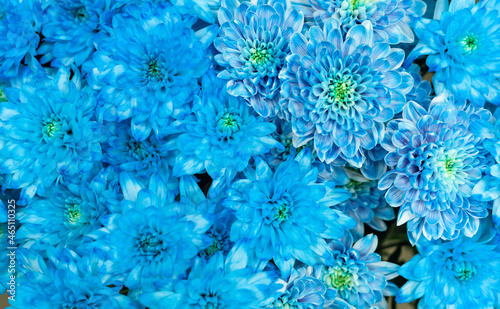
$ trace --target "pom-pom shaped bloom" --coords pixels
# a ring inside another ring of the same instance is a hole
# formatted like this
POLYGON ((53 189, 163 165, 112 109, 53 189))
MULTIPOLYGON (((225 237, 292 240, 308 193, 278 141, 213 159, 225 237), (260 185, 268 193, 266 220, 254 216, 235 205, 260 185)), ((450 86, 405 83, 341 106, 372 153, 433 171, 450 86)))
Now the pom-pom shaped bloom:
POLYGON ((344 201, 349 198, 350 194, 346 190, 331 188, 335 185, 331 183, 317 183, 317 169, 311 167, 311 150, 307 147, 294 158, 290 157, 273 172, 269 166, 260 158, 256 158, 256 170, 252 173, 247 173, 249 178, 236 181, 228 192, 228 197, 223 205, 234 210, 237 219, 233 224, 231 230, 231 240, 244 242, 250 256, 254 256, 261 261, 266 262, 272 259, 282 272, 283 276, 288 276, 296 260, 311 266, 331 257, 325 239, 342 239, 345 230, 355 227, 356 223, 353 219, 329 207, 344 201))
POLYGON ((106 144, 103 145, 103 161, 117 167, 121 170, 127 172, 134 177, 142 179, 148 179, 153 173, 161 174, 167 177, 171 174, 169 164, 172 165, 175 158, 175 152, 171 151, 175 148, 175 139, 169 140, 165 138, 158 138, 153 133, 146 139, 141 141, 136 139, 132 135, 130 121, 124 121, 114 125, 111 122, 109 126, 111 133, 106 144))
POLYGON ((388 221, 395 218, 394 209, 387 204, 384 196, 385 192, 377 188, 377 181, 370 180, 366 179, 363 175, 356 171, 346 169, 346 172, 349 177, 349 181, 341 187, 351 193, 351 197, 346 201, 339 204, 335 207, 356 220, 357 224, 356 228, 352 230, 354 238, 358 239, 364 236, 364 224, 366 224, 376 231, 385 231, 387 227, 384 221, 388 221))
POLYGON ((280 82, 278 76, 284 64, 286 56, 289 52, 289 42, 292 34, 301 31, 303 23, 303 15, 296 10, 291 8, 286 0, 277 0, 261 1, 257 4, 246 2, 241 3, 237 0, 222 1, 222 6, 219 11, 219 21, 221 25, 220 37, 215 40, 215 47, 222 53, 215 56, 215 61, 227 69, 219 73, 219 77, 229 81, 227 85, 228 93, 234 96, 242 96, 262 117, 271 117, 275 115, 280 97, 280 82))
POLYGON ((414 18, 420 17, 425 13, 426 5, 423 1, 419 0, 403 1, 405 0, 390 0, 386 1, 370 0, 308 0, 315 10, 314 15, 315 19, 324 21, 331 18, 335 18, 341 22, 343 31, 346 32, 352 27, 365 21, 369 21, 373 25, 375 42, 386 42, 391 44, 406 43, 412 43, 414 40, 414 35, 411 26, 414 18))
POLYGON ((276 298, 281 285, 277 284, 272 272, 254 272, 248 263, 244 251, 239 247, 233 249, 225 259, 221 251, 208 260, 197 258, 194 263, 187 278, 165 286, 157 292, 145 293, 139 297, 140 302, 151 309, 170 308, 184 308, 188 309, 207 308, 234 309, 244 308, 253 309, 263 308, 276 298))
POLYGON ((362 172, 369 178, 377 178, 384 172, 383 168, 373 168, 378 155, 365 152, 375 150, 382 138, 384 130, 384 123, 401 111, 406 101, 405 94, 409 92, 414 84, 410 74, 398 70, 403 61, 404 53, 401 49, 391 49, 387 43, 374 43, 371 25, 368 21, 352 27, 344 38, 338 23, 334 18, 325 23, 324 28, 312 27, 309 33, 310 37, 309 42, 302 34, 296 34, 292 37, 291 48, 292 55, 289 55, 287 68, 281 72, 280 77, 283 81, 281 107, 290 115, 294 135, 294 146, 299 147, 314 139, 314 147, 320 159, 328 164, 340 157, 356 168, 362 168, 362 172))
POLYGON ((419 253, 401 267, 397 273, 409 280, 397 293, 396 301, 400 303, 413 301, 420 298, 419 308, 434 308, 438 309, 457 308, 478 308, 482 309, 493 308, 493 305, 498 304, 500 292, 500 253, 491 242, 490 236, 479 238, 477 234, 473 239, 461 237, 449 242, 440 241, 431 243, 426 242, 416 243, 419 253))
POLYGON ((229 181, 233 179, 236 173, 244 170, 252 156, 268 152, 271 148, 283 146, 271 137, 276 128, 274 124, 262 120, 242 99, 228 95, 226 89, 221 80, 217 78, 212 74, 207 74, 203 79, 203 90, 202 97, 196 97, 192 107, 194 115, 183 120, 180 127, 180 131, 185 132, 177 138, 177 147, 180 152, 176 159, 173 171, 176 176, 200 173, 206 170, 212 178, 219 179, 223 177, 229 181))
POLYGON ((209 60, 205 51, 216 33, 217 27, 213 26, 194 32, 191 28, 196 19, 188 16, 183 16, 169 3, 154 5, 146 1, 142 6, 132 5, 124 6, 123 12, 114 16, 109 30, 110 36, 99 41, 92 61, 85 64, 85 68, 89 73, 88 83, 99 90, 99 114, 104 120, 113 121, 132 118, 132 134, 134 138, 141 141, 147 138, 152 131, 161 138, 163 127, 169 125, 169 118, 175 109, 179 109, 198 92, 197 78, 202 76, 209 67, 209 60))
POLYGON ((97 240, 96 245, 108 254, 107 259, 111 262, 110 269, 116 275, 123 276, 125 285, 132 289, 142 288, 151 289, 155 281, 183 274, 191 265, 193 259, 201 249, 205 249, 210 244, 205 242, 204 234, 210 226, 210 222, 204 215, 184 215, 185 206, 173 201, 173 196, 168 194, 166 185, 160 177, 152 177, 147 188, 127 174, 123 172, 120 177, 120 182, 125 200, 122 201, 120 212, 110 215, 104 223, 105 227, 92 235, 97 240))
POLYGON ((22 63, 34 69, 42 69, 35 58, 37 54, 36 50, 40 41, 39 33, 41 26, 42 13, 40 0, 26 0, 22 1, 16 0, 4 0, 0 5, 0 36, 2 39, 0 42, 0 78, 15 78, 22 63))
POLYGON ((23 189, 20 202, 24 203, 36 193, 43 195, 46 190, 57 181, 64 181, 66 176, 74 176, 91 170, 94 162, 102 159, 100 143, 102 137, 100 127, 93 119, 96 102, 94 97, 90 95, 88 89, 80 89, 80 82, 78 78, 68 81, 69 71, 61 69, 55 78, 40 77, 31 84, 23 84, 20 89, 16 88, 7 89, 7 95, 9 102, 0 105, 0 144, 2 148, 2 155, 0 159, 0 172, 6 175, 2 188, 23 189))
POLYGON ((24 276, 18 276, 19 283, 17 287, 15 300, 10 303, 12 307, 21 309, 30 308, 50 309, 57 308, 109 308, 132 309, 139 308, 137 304, 127 296, 120 294, 121 287, 108 287, 113 283, 106 274, 104 253, 97 251, 91 252, 90 255, 81 257, 74 252, 66 249, 59 250, 49 246, 46 252, 47 258, 46 262, 37 252, 20 248, 16 254, 24 268, 24 276))
POLYGON ((453 0, 449 6, 449 10, 440 14, 440 20, 422 19, 415 24, 415 31, 420 41, 406 60, 405 65, 407 65, 420 55, 428 55, 426 62, 431 72, 436 72, 433 77, 433 82, 437 95, 448 91, 458 99, 469 100, 475 104, 481 106, 487 101, 497 104, 500 104, 500 14, 499 8, 483 6, 482 1, 475 6, 473 1, 453 0))
POLYGON ((48 198, 34 198, 25 208, 19 209, 18 218, 23 227, 16 233, 16 237, 23 242, 25 247, 42 252, 46 250, 48 246, 59 246, 75 250, 78 245, 93 240, 87 235, 98 229, 103 227, 104 217, 118 208, 121 197, 117 181, 118 175, 113 168, 104 169, 88 183, 83 181, 80 185, 71 184, 66 188, 60 186, 55 190, 50 190, 48 198))
POLYGON ((42 33, 44 37, 44 41, 38 50, 39 54, 43 55, 40 62, 43 64, 52 61, 51 65, 55 67, 64 66, 69 66, 74 63, 78 66, 82 65, 91 56, 94 51, 94 37, 101 31, 100 27, 101 23, 105 21, 109 13, 109 1, 103 0, 57 0, 51 2, 49 6, 44 11, 44 22, 42 33))
POLYGON ((482 177, 482 171, 485 167, 485 151, 481 144, 481 138, 474 121, 490 119, 491 115, 487 110, 475 108, 465 102, 439 96, 434 99, 428 111, 412 101, 403 109, 403 118, 390 122, 382 145, 389 152, 385 159, 387 164, 395 169, 388 172, 380 179, 379 188, 387 191, 386 196, 387 202, 394 207, 401 207, 398 216, 398 225, 408 221, 408 234, 411 242, 415 243, 421 235, 428 239, 454 239, 462 232, 469 237, 475 234, 479 226, 479 219, 488 216, 487 204, 479 201, 472 196, 472 190, 482 177))
POLYGON ((341 241, 334 241, 329 244, 329 248, 333 253, 333 262, 326 263, 326 265, 319 265, 314 268, 314 277, 322 280, 328 290, 326 294, 327 298, 325 305, 330 305, 331 299, 328 295, 336 295, 336 297, 344 300, 357 309, 382 308, 387 308, 387 304, 383 296, 394 296, 399 288, 394 283, 387 281, 398 276, 397 272, 399 265, 382 261, 380 255, 374 252, 378 244, 378 240, 377 236, 370 234, 360 239, 353 246, 352 239, 349 234, 341 241))

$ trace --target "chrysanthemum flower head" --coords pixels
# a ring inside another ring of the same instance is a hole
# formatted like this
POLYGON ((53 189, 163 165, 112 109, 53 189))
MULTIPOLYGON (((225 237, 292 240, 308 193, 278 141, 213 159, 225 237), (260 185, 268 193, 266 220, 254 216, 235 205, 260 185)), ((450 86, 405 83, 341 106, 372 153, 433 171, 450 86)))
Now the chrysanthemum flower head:
POLYGON ((362 172, 370 179, 377 179, 384 171, 384 165, 379 166, 374 163, 378 156, 376 147, 380 142, 384 133, 384 123, 401 111, 406 101, 405 95, 410 91, 413 85, 413 79, 410 74, 399 70, 404 58, 404 52, 399 49, 391 49, 387 43, 374 43, 372 25, 367 21, 351 28, 344 37, 339 22, 334 19, 329 19, 322 28, 314 26, 310 30, 308 39, 300 34, 293 35, 291 43, 291 54, 288 58, 287 67, 279 76, 283 80, 281 106, 291 121, 294 134, 294 147, 300 147, 312 139, 319 158, 328 164, 340 157, 356 168, 362 168, 362 172))
POLYGON ((295 158, 290 157, 273 172, 269 166, 260 158, 256 158, 256 168, 255 173, 248 173, 248 179, 239 180, 233 183, 224 205, 234 211, 237 219, 233 224, 231 230, 231 240, 235 242, 243 241, 250 255, 265 263, 272 259, 282 272, 283 276, 288 276, 296 260, 300 261, 308 265, 313 265, 330 257, 325 239, 341 239, 346 229, 353 228, 356 224, 353 219, 330 207, 346 200, 350 195, 346 190, 333 188, 334 184, 330 183, 317 183, 317 169, 311 167, 311 149, 305 148, 295 158))
POLYGON ((168 126, 174 110, 180 108, 191 100, 199 88, 197 81, 209 68, 209 59, 205 51, 215 36, 217 29, 215 25, 202 29, 195 33, 191 28, 197 18, 187 15, 182 15, 169 2, 156 5, 146 2, 140 6, 130 5, 124 7, 123 12, 114 16, 108 37, 99 41, 92 60, 84 65, 85 70, 89 73, 88 82, 99 91, 99 114, 106 121, 120 121, 131 118, 132 132, 134 138, 141 141, 147 138, 152 131, 161 138, 163 127, 168 126))
POLYGON ((452 239, 463 233, 470 237, 478 231, 479 219, 488 216, 487 204, 473 197, 473 188, 483 177, 482 171, 486 168, 485 151, 481 144, 481 136, 474 123, 479 120, 489 120, 492 114, 484 109, 479 109, 465 102, 439 96, 434 99, 427 111, 414 102, 409 102, 403 111, 403 119, 393 120, 388 126, 388 130, 382 145, 389 152, 385 159, 387 164, 395 169, 388 172, 380 179, 379 189, 388 189, 386 196, 387 202, 394 207, 401 207, 398 216, 398 224, 408 223, 408 234, 413 244, 422 236, 428 239, 452 239))
POLYGON ((301 13, 294 9, 284 0, 278 0, 260 1, 255 4, 248 2, 241 3, 237 0, 223 0, 219 13, 219 21, 221 25, 220 36, 215 41, 215 47, 222 53, 215 56, 215 60, 226 69, 219 73, 219 77, 228 81, 227 88, 230 95, 243 97, 262 117, 270 117, 275 116, 280 95, 280 82, 278 76, 285 62, 286 57, 290 50, 289 45, 292 34, 301 31, 303 23, 303 17, 301 13))
POLYGON ((0 161, 0 173, 7 175, 2 188, 23 189, 20 203, 25 203, 37 193, 41 196, 51 186, 58 182, 91 170, 94 162, 102 159, 100 143, 103 139, 100 127, 94 118, 96 102, 95 98, 87 88, 81 89, 81 83, 77 72, 72 80, 68 80, 70 73, 67 69, 60 69, 55 78, 44 76, 37 76, 16 88, 7 89, 8 103, 0 104, 0 143, 2 147, 2 155, 0 161))
POLYGON ((437 15, 437 20, 422 19, 416 23, 414 29, 420 41, 408 57, 405 64, 409 65, 414 59, 422 55, 428 55, 426 62, 431 72, 436 72, 433 77, 433 83, 437 94, 448 92, 454 95, 457 99, 468 100, 479 106, 484 106, 485 100, 500 105, 500 96, 498 90, 500 86, 500 8, 494 4, 490 6, 482 4, 494 1, 481 1, 477 5, 474 1, 452 0, 448 10, 437 15))

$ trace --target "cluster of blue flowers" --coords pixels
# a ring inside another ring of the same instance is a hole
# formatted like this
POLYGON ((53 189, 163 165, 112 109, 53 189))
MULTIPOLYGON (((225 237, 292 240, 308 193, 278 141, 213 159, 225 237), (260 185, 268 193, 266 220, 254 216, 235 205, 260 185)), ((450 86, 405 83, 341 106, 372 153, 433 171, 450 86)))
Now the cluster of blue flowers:
POLYGON ((400 304, 419 300, 418 308, 465 309, 500 309, 500 108, 500 14, 500 0, 311 0, 1 0, 0 7, 0 186, 0 295, 7 291, 12 308, 201 309, 275 308, 280 309, 387 309, 389 296, 400 304), (377 242, 391 236, 409 244, 417 253, 410 259, 387 259, 377 242), (405 225, 406 234, 394 235, 395 225, 405 225))

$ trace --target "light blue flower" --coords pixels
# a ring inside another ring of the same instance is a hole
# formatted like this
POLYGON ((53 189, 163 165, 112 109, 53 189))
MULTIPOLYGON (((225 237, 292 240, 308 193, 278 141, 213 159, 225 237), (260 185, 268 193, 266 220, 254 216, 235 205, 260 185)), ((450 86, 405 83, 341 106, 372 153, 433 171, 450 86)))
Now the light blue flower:
POLYGON ((3 188, 22 189, 20 204, 24 204, 37 193, 41 195, 53 185, 91 170, 95 161, 102 160, 100 143, 103 137, 100 127, 94 120, 95 97, 90 94, 87 88, 81 89, 81 82, 76 71, 73 79, 69 80, 70 71, 61 68, 55 78, 42 76, 34 76, 31 81, 20 85, 21 88, 10 88, 6 90, 9 102, 0 104, 0 145, 2 145, 2 156, 0 160, 0 173, 6 174, 3 188))
POLYGON ((328 306, 331 302, 331 296, 339 298, 344 300, 355 308, 359 309, 366 308, 387 308, 387 304, 384 296, 394 296, 399 288, 389 280, 398 276, 397 272, 399 267, 397 264, 381 261, 380 255, 374 252, 378 244, 378 239, 376 235, 370 234, 360 239, 353 246, 352 239, 349 234, 342 241, 334 241, 329 244, 329 248, 333 253, 333 262, 326 263, 326 265, 319 265, 314 267, 314 277, 322 280, 328 290, 326 294, 328 298, 324 305, 328 306))
POLYGON ((230 95, 243 97, 262 117, 272 117, 276 115, 280 94, 280 82, 278 76, 285 62, 286 57, 290 50, 289 43, 292 34, 302 31, 303 19, 302 14, 290 6, 286 0, 278 0, 260 1, 256 4, 249 2, 240 2, 236 0, 223 1, 219 13, 219 21, 221 25, 218 38, 213 43, 220 53, 214 57, 216 61, 226 69, 217 76, 228 81, 227 88, 230 95))
POLYGON ((425 13, 426 5, 422 0, 413 0, 409 1, 399 0, 380 1, 374 0, 308 0, 315 10, 313 15, 317 21, 325 21, 331 18, 335 18, 341 22, 343 31, 346 32, 355 25, 368 21, 373 24, 374 34, 374 40, 377 42, 386 42, 390 44, 407 43, 412 43, 414 40, 414 36, 411 26, 415 18, 419 18, 425 13))
POLYGON ((175 115, 175 110, 180 109, 189 102, 198 91, 197 79, 207 71, 209 64, 206 49, 216 35, 217 25, 202 29, 195 33, 191 28, 197 18, 182 15, 169 3, 163 3, 156 6, 146 1, 142 6, 132 5, 125 6, 122 13, 113 16, 112 26, 109 30, 109 37, 99 41, 92 60, 84 65, 85 71, 89 73, 87 80, 99 93, 99 105, 98 112, 101 118, 108 121, 120 121, 131 118, 132 134, 136 140, 141 141, 149 137, 151 132, 162 138, 164 128, 170 124, 170 117, 175 115))
POLYGON ((404 52, 399 49, 391 49, 387 43, 374 43, 372 26, 368 21, 352 27, 344 38, 339 23, 334 18, 325 23, 324 28, 312 27, 309 32, 309 41, 302 34, 296 34, 292 37, 291 48, 292 53, 288 58, 287 68, 281 72, 280 77, 283 81, 281 105, 285 114, 291 121, 295 136, 293 142, 295 147, 300 147, 312 139, 319 158, 328 164, 340 157, 355 168, 361 168, 364 175, 371 179, 377 179, 385 170, 385 165, 376 163, 380 156, 377 146, 383 137, 384 123, 401 111, 406 101, 405 95, 412 89, 413 79, 410 74, 399 70, 404 58, 404 52))
POLYGON ((173 195, 168 194, 168 187, 158 175, 152 177, 147 188, 127 174, 123 172, 120 176, 120 183, 124 197, 120 211, 112 214, 106 218, 103 229, 94 232, 92 236, 97 240, 94 245, 106 252, 110 271, 123 279, 123 284, 131 289, 153 289, 156 281, 182 275, 192 264, 199 251, 205 249, 209 244, 205 234, 211 223, 211 218, 201 215, 185 215, 185 206, 173 200, 173 195))
POLYGON ((384 197, 385 191, 377 189, 377 181, 369 180, 360 173, 349 169, 345 169, 349 179, 347 183, 340 187, 351 193, 351 197, 346 201, 335 206, 335 208, 340 210, 357 221, 357 226, 351 231, 355 239, 359 239, 364 236, 364 226, 365 224, 377 231, 384 231, 388 228, 384 221, 389 221, 395 218, 394 210, 388 205, 384 197))
POLYGON ((473 1, 453 0, 446 12, 439 11, 437 15, 438 20, 422 19, 416 23, 414 29, 420 41, 405 61, 405 65, 409 65, 414 59, 422 55, 428 55, 426 62, 431 72, 436 72, 433 77, 434 88, 437 94, 448 92, 454 95, 457 99, 468 100, 479 106, 484 106, 485 100, 500 105, 500 96, 498 90, 500 86, 500 14, 497 6, 488 6, 481 4, 492 1, 482 1, 475 6, 473 1))
POLYGON ((30 308, 50 309, 57 308, 83 308, 130 309, 141 308, 132 299, 120 293, 121 286, 108 287, 114 282, 106 274, 105 260, 103 252, 97 251, 90 252, 88 256, 81 256, 70 250, 51 247, 46 250, 47 261, 37 252, 25 249, 18 249, 17 256, 20 264, 27 268, 23 270, 24 275, 17 277, 18 282, 15 300, 10 302, 12 307, 21 309, 30 308))
POLYGON ((325 239, 342 239, 345 230, 355 227, 356 223, 353 219, 330 207, 346 200, 350 195, 346 190, 334 188, 334 183, 317 183, 318 170, 311 166, 311 150, 307 147, 294 158, 290 157, 273 172, 269 166, 260 158, 256 158, 256 170, 252 173, 246 173, 249 179, 242 179, 234 182, 223 205, 233 210, 237 219, 233 224, 231 230, 231 240, 235 242, 244 242, 250 256, 255 256, 257 260, 265 263, 272 259, 281 271, 283 276, 288 276, 296 260, 311 266, 331 257, 325 239))
POLYGON ((52 67, 67 66, 74 64, 79 66, 89 59, 95 50, 94 44, 96 35, 103 30, 100 25, 105 22, 109 13, 109 6, 110 2, 107 0, 58 0, 50 2, 48 7, 44 11, 44 23, 42 33, 44 37, 43 42, 39 48, 37 53, 43 55, 40 61, 43 64, 50 62, 52 67))
POLYGON ((145 293, 139 297, 141 303, 152 309, 169 308, 182 308, 189 309, 206 308, 237 309, 241 308, 254 309, 262 308, 269 304, 279 295, 278 291, 282 285, 276 283, 276 278, 269 272, 254 272, 247 264, 244 252, 239 248, 235 248, 225 259, 222 253, 218 253, 208 260, 197 258, 194 263, 187 278, 166 286, 155 293, 145 293))
POLYGON ((233 179, 236 173, 244 170, 252 156, 268 152, 272 148, 283 146, 271 137, 276 128, 274 124, 266 122, 253 111, 242 99, 228 95, 223 81, 216 77, 213 72, 203 77, 203 88, 201 97, 196 97, 192 109, 194 115, 183 120, 179 128, 182 133, 177 139, 177 147, 180 152, 176 159, 173 169, 174 175, 178 176, 202 173, 206 170, 211 177, 218 182, 224 179, 229 182, 233 179))
POLYGON ((40 32, 42 21, 42 10, 40 0, 26 0, 22 1, 16 0, 4 0, 0 5, 0 36, 2 39, 0 42, 0 78, 6 79, 16 77, 21 66, 26 64, 35 71, 42 68, 35 58, 37 54, 36 50, 40 41, 40 35, 36 32, 40 32))
POLYGON ((491 236, 487 235, 480 238, 478 233, 474 238, 461 237, 449 242, 441 241, 416 243, 419 253, 401 267, 397 273, 409 280, 397 293, 396 301, 400 303, 407 302, 419 299, 419 308, 434 308, 438 309, 453 308, 477 308, 481 309, 492 308, 493 304, 498 304, 500 292, 500 253, 491 240, 491 236))
POLYGON ((472 196, 474 186, 480 181, 487 166, 486 152, 482 146, 480 134, 475 129, 475 121, 491 119, 491 113, 484 109, 479 109, 465 102, 439 96, 432 101, 428 111, 414 102, 409 102, 403 111, 403 118, 390 122, 382 145, 389 152, 385 159, 387 164, 395 169, 388 172, 380 179, 379 189, 388 189, 386 196, 387 202, 394 207, 401 207, 398 216, 398 224, 408 223, 408 236, 413 244, 422 236, 428 239, 455 239, 461 232, 470 237, 478 231, 479 219, 488 216, 487 205, 472 196))

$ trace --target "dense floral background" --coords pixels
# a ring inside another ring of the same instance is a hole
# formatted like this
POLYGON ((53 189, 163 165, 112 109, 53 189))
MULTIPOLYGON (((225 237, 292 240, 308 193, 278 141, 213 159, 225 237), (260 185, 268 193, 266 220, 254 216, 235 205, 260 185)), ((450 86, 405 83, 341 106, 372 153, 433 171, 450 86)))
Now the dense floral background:
POLYGON ((415 308, 470 309, 500 308, 500 108, 500 0, 481 0, 283 0, 2 0, 0 4, 0 242, 0 294, 7 293, 11 307, 20 309, 147 308, 231 309, 248 308, 311 309, 401 308, 404 302, 415 308))

